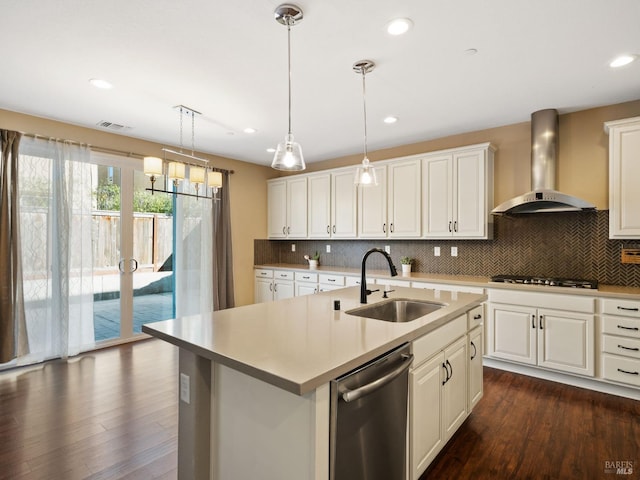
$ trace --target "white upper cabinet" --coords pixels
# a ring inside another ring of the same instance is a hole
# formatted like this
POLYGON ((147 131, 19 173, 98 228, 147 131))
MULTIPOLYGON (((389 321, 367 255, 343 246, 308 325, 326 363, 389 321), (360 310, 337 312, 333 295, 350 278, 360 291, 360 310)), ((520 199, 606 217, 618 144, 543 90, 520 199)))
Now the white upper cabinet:
POLYGON ((310 175, 308 179, 308 221, 310 238, 355 238, 357 225, 357 204, 356 187, 354 183, 354 169, 329 172, 310 175))
POLYGON ((486 239, 492 237, 492 218, 489 211, 493 206, 493 149, 488 143, 434 153, 424 158, 422 167, 423 187, 423 235, 428 238, 449 238, 486 239))
POLYGON ((358 199, 358 236, 364 238, 386 238, 388 229, 387 220, 387 166, 383 165, 374 167, 378 183, 377 186, 358 187, 359 192, 358 199))
POLYGON ((640 116, 628 119, 608 122, 605 123, 605 129, 609 134, 609 239, 635 239, 640 238, 640 188, 638 188, 638 180, 640 176, 640 116))
POLYGON ((268 238, 307 238, 307 177, 293 177, 286 179, 268 180, 268 238))
POLYGON ((421 165, 421 159, 414 159, 409 161, 395 162, 388 165, 388 236, 403 238, 421 236, 421 177, 420 173, 421 165))

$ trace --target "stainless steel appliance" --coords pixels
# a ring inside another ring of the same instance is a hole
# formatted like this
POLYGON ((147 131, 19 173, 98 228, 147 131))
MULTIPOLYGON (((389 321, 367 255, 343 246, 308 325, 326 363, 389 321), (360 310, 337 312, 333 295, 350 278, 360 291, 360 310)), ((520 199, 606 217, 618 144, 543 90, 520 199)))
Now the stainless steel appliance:
POLYGON ((525 284, 562 287, 578 288, 597 289, 599 283, 595 280, 591 280, 575 279, 552 277, 522 276, 518 275, 497 275, 490 278, 492 282, 520 284, 525 284))
POLYGON ((331 382, 330 451, 330 480, 404 480, 406 472, 406 439, 408 384, 408 373, 413 357, 409 352, 409 345, 405 344, 356 369, 331 382))

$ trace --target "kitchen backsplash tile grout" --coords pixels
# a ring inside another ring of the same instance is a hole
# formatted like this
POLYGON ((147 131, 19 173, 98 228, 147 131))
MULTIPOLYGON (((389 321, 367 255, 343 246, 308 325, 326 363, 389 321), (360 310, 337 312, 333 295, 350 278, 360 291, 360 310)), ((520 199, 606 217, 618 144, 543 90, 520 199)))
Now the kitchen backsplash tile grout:
MULTIPOLYGON (((484 276, 500 274, 513 274, 590 279, 606 284, 640 287, 640 265, 620 264, 621 247, 631 245, 637 246, 640 241, 608 240, 608 210, 596 212, 531 214, 514 217, 495 217, 494 222, 494 240, 392 240, 388 239, 368 240, 254 240, 254 264, 284 263, 305 265, 304 255, 320 252, 320 265, 359 268, 363 253, 370 248, 391 245, 391 255, 397 266, 402 255, 414 258, 414 271, 427 273, 484 276), (458 257, 450 257, 450 246, 458 246, 458 257), (441 256, 435 257, 432 250, 437 245, 441 250, 441 256), (291 243, 296 243, 296 252, 291 252, 291 243), (326 245, 331 245, 331 253, 325 253, 326 245)), ((383 256, 371 256, 368 261, 368 267, 382 269, 387 268, 383 256)))

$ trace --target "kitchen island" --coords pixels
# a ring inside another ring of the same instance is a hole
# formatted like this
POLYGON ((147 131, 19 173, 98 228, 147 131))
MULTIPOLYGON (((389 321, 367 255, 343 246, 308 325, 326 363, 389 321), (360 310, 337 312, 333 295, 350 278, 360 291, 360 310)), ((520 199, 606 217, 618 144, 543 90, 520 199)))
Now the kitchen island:
MULTIPOLYGON (((179 383, 180 387, 178 468, 180 480, 206 478, 221 480, 243 478, 325 480, 329 478, 329 382, 398 346, 446 329, 448 325, 485 301, 484 295, 405 288, 396 288, 388 295, 392 298, 406 298, 443 303, 443 308, 411 322, 393 323, 351 315, 346 312, 359 306, 359 286, 324 293, 253 305, 144 325, 143 331, 179 347, 179 383), (336 300, 340 302, 340 310, 334 310, 336 300)), ((379 290, 368 297, 369 303, 384 301, 379 290)))

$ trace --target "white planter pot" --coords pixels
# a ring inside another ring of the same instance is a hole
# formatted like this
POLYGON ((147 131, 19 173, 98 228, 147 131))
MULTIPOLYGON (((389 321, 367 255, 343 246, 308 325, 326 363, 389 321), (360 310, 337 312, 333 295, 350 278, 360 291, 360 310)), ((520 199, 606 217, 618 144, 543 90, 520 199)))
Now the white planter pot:
POLYGON ((316 269, 318 266, 318 260, 314 260, 310 259, 309 261, 308 259, 309 264, 309 268, 312 269, 316 269))
POLYGON ((402 274, 405 275, 410 274, 412 265, 410 264, 403 264, 401 265, 402 269, 402 274))

